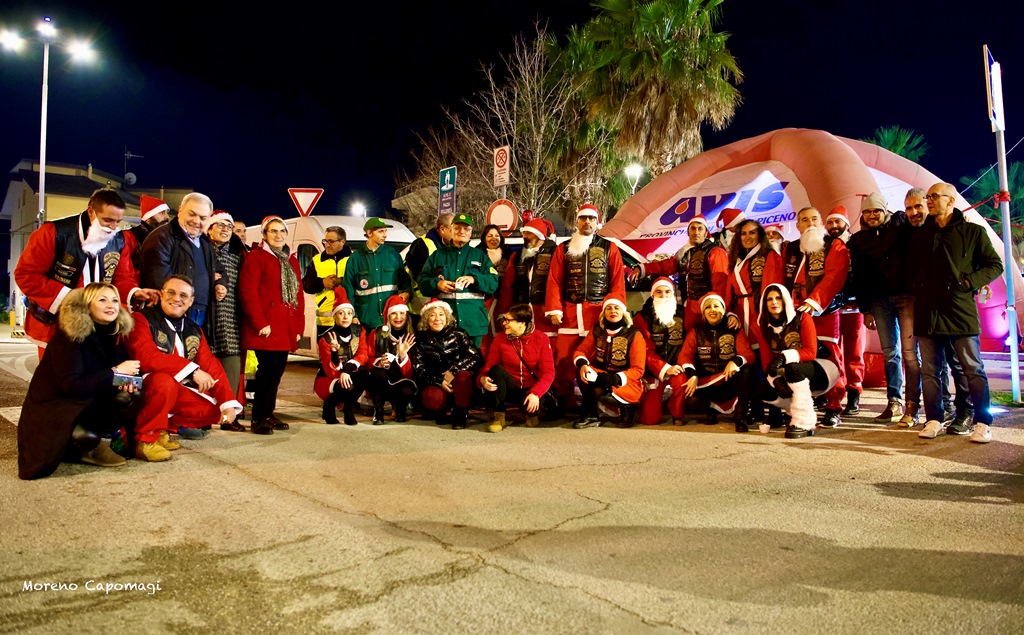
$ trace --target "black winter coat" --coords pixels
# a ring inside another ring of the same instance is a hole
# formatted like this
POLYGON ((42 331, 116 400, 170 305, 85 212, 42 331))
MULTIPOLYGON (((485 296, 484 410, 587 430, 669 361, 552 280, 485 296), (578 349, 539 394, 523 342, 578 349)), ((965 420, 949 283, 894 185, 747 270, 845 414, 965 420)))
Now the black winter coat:
POLYGON ((900 211, 893 214, 885 224, 876 228, 869 228, 862 223, 862 228, 850 238, 847 245, 851 258, 851 269, 846 288, 856 299, 860 313, 870 313, 873 301, 884 300, 891 296, 908 294, 909 290, 906 280, 905 258, 912 227, 909 223, 904 212, 900 211))
POLYGON ((955 208, 950 222, 941 229, 930 215, 923 226, 912 231, 906 262, 907 279, 915 299, 914 314, 915 334, 926 336, 967 336, 980 334, 980 320, 974 296, 979 289, 999 276, 1004 265, 982 226, 965 221, 962 211, 955 208))
POLYGON ((420 388, 430 385, 441 385, 445 371, 450 371, 455 374, 463 370, 475 373, 483 366, 483 360, 480 350, 476 348, 468 334, 457 326, 449 326, 438 333, 429 329, 416 332, 416 341, 410 352, 410 356, 413 367, 413 378, 420 388))

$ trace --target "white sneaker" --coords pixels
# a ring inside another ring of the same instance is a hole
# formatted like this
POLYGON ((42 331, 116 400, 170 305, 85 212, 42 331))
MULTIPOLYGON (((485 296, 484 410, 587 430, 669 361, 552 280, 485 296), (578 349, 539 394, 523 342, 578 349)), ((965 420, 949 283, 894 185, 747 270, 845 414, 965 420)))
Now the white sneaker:
POLYGON ((969 438, 970 442, 981 443, 988 443, 992 440, 991 429, 990 425, 979 423, 975 424, 974 431, 969 438))
POLYGON ((945 430, 942 422, 935 420, 929 420, 919 434, 919 438, 924 438, 933 439, 940 435, 944 434, 945 430))

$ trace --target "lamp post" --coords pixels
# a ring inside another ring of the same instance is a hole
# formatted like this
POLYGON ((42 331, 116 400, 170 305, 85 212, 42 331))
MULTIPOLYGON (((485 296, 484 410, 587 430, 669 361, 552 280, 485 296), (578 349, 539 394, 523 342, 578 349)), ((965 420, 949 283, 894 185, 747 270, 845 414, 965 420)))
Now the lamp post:
MULTIPOLYGON (((39 164, 38 211, 36 221, 37 229, 45 220, 45 176, 48 103, 48 77, 50 44, 57 41, 58 32, 50 16, 45 16, 36 27, 38 39, 43 45, 42 78, 40 128, 40 155, 39 164)), ((91 63, 95 58, 95 54, 88 42, 77 40, 70 40, 66 47, 73 60, 91 63)), ((25 40, 15 31, 4 31, 0 36, 0 43, 5 49, 17 52, 24 48, 25 40)))
POLYGON ((634 163, 627 166, 624 171, 631 187, 631 196, 635 194, 638 183, 643 173, 643 167, 638 164, 634 163))

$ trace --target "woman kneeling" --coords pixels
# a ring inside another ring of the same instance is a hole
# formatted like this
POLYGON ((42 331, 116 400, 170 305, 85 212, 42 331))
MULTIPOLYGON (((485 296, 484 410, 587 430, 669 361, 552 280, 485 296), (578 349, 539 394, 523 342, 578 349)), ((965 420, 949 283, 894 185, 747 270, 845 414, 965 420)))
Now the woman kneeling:
POLYGON ((414 379, 420 390, 424 409, 434 416, 439 426, 447 421, 449 404, 454 403, 451 413, 452 429, 466 429, 469 407, 473 392, 473 377, 483 362, 481 354, 465 331, 457 326, 450 306, 442 300, 434 299, 422 307, 416 342, 411 353, 414 379))

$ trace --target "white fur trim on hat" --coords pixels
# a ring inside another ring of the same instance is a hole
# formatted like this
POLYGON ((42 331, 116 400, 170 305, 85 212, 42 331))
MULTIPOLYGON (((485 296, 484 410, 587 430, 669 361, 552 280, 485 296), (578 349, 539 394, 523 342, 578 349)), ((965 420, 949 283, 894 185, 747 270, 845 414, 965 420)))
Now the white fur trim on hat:
POLYGON ((724 310, 725 305, 725 301, 719 294, 713 293, 709 293, 701 298, 700 305, 700 309, 702 313, 708 301, 714 300, 718 300, 721 304, 724 310))
POLYGON ((529 232, 535 235, 542 240, 546 238, 543 231, 537 228, 532 226, 531 224, 527 224, 522 228, 521 233, 529 232))
POLYGON ((675 286, 670 279, 664 277, 660 277, 653 282, 651 288, 652 295, 655 288, 660 286, 664 286, 669 288, 673 293, 675 290, 675 286))
POLYGON ((396 303, 388 308, 387 311, 386 316, 389 316, 392 312, 403 311, 408 312, 408 305, 403 303, 396 303))
POLYGON ((610 298, 606 299, 602 305, 602 310, 610 304, 615 304, 621 307, 624 312, 628 310, 625 303, 621 299, 614 297, 610 298))
POLYGON ((691 219, 690 223, 696 222, 704 225, 707 230, 709 226, 706 219, 703 215, 698 214, 692 219, 691 219))
POLYGON ((595 218, 600 218, 599 212, 595 206, 590 204, 584 204, 579 207, 576 213, 576 217, 577 219, 583 216, 591 216, 595 218))
POLYGON ((208 231, 211 226, 218 222, 225 221, 233 225, 234 221, 230 214, 224 211, 220 211, 215 213, 208 218, 203 225, 204 231, 208 231))
POLYGON ((453 313, 451 306, 443 300, 437 299, 433 299, 422 306, 420 314, 423 315, 428 311, 434 308, 444 308, 449 313, 453 313))
POLYGON ((335 306, 332 312, 332 315, 336 315, 339 311, 345 308, 348 308, 354 311, 354 306, 349 302, 344 302, 335 306))
POLYGON ((270 222, 277 221, 284 223, 284 221, 282 217, 276 215, 272 215, 264 218, 261 223, 261 231, 265 231, 267 226, 270 222))
POLYGON ((850 221, 845 206, 840 205, 837 206, 829 213, 825 219, 826 224, 830 219, 842 219, 848 227, 850 225, 850 221))

